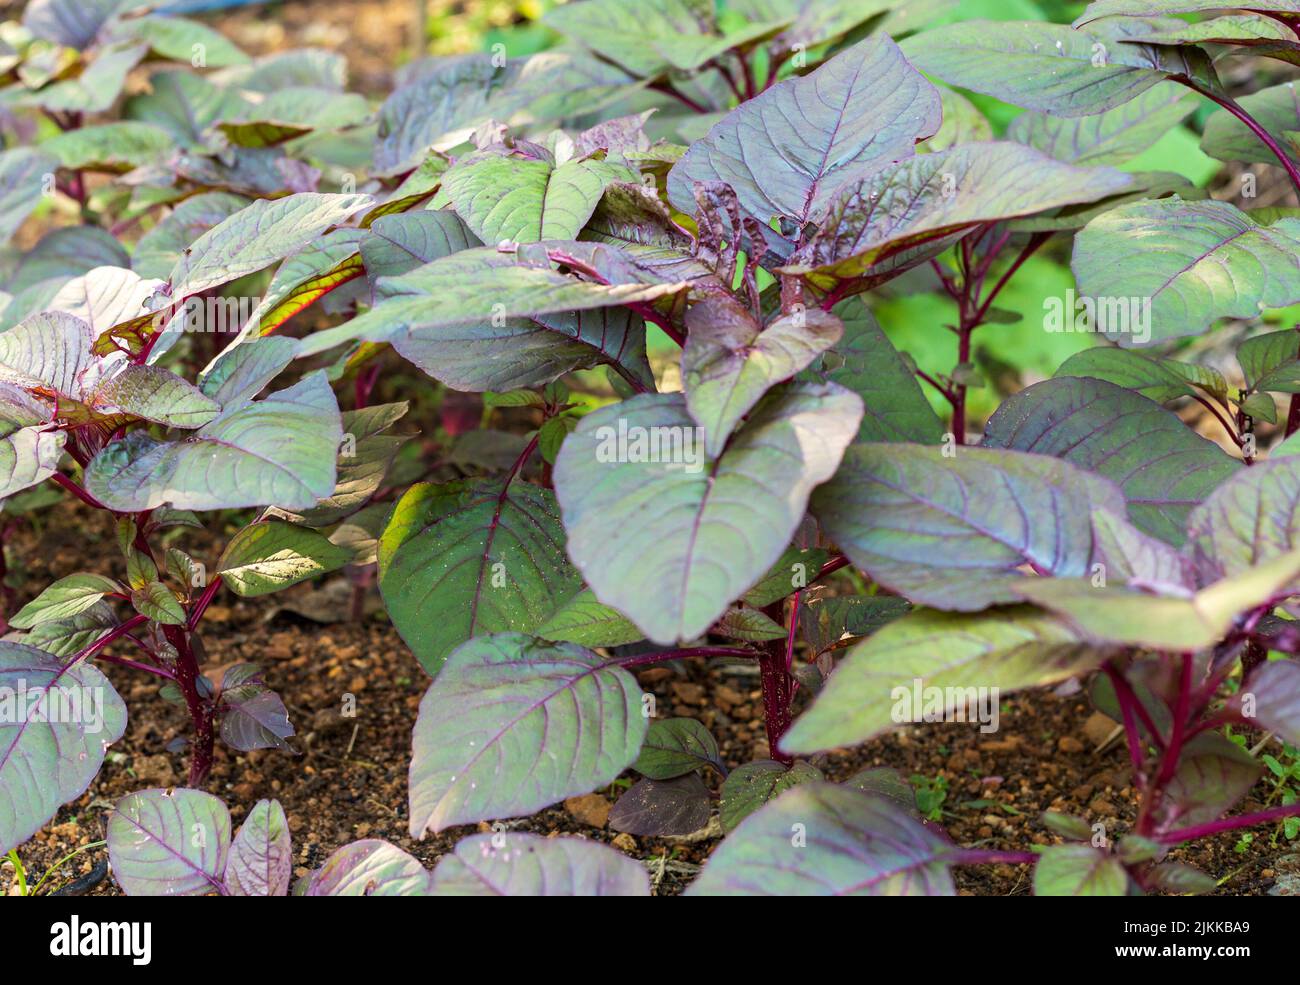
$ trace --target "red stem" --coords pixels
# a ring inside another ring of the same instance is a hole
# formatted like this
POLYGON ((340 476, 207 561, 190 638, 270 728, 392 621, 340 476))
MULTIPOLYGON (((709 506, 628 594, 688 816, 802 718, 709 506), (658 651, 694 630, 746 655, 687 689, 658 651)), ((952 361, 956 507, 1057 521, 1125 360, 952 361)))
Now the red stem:
POLYGON ((658 651, 616 659, 612 663, 625 668, 648 665, 665 662, 670 660, 700 657, 729 657, 752 658, 758 656, 754 651, 742 648, 719 646, 701 646, 674 650, 658 651))
POLYGON ((190 632, 194 631, 201 619, 206 609, 212 601, 219 589, 222 583, 221 575, 217 573, 205 588, 203 593, 195 603, 187 621, 187 628, 190 632))
POLYGON ((670 82, 663 81, 653 83, 648 87, 652 90, 662 93, 676 99, 684 105, 696 112, 703 114, 711 113, 711 110, 677 89, 670 82))
POLYGON ((1138 731, 1131 695, 1120 688, 1120 674, 1108 663, 1104 669, 1113 684, 1119 703, 1134 776, 1134 782, 1138 784, 1142 771, 1143 759, 1140 735, 1138 731))
POLYGON ((175 681, 175 676, 165 668, 143 663, 126 658, 107 654, 100 654, 97 658, 106 662, 138 670, 175 681))
POLYGON ((1228 96, 1220 96, 1185 78, 1175 78, 1174 80, 1201 94, 1226 110, 1246 126, 1271 151, 1288 175, 1299 197, 1300 195, 1300 170, 1272 136, 1250 113, 1228 96))
POLYGON ((201 672, 191 645, 189 630, 183 627, 169 625, 163 627, 164 634, 177 652, 175 679, 184 697, 195 731, 187 786, 198 788, 204 783, 212 767, 214 745, 213 712, 210 702, 199 693, 197 682, 201 672))
POLYGON ((1208 836, 1239 828, 1253 826, 1288 817, 1300 815, 1300 802, 1288 805, 1281 805, 1261 812, 1216 820, 1199 825, 1167 832, 1159 836, 1157 840, 1166 844, 1173 844, 1208 836))
POLYGON ((73 656, 67 666, 70 667, 81 661, 89 659, 114 642, 129 634, 136 628, 148 622, 147 616, 137 614, 115 628, 73 656))
POLYGON ((785 654, 785 669, 787 674, 791 673, 793 664, 795 641, 803 589, 795 590, 791 608, 785 654))
POLYGON ((987 851, 975 849, 963 849, 944 857, 944 861, 957 865, 980 864, 1033 864, 1038 861, 1039 855, 1033 852, 997 851, 987 851))
POLYGON ((65 475, 56 471, 50 476, 55 482, 72 493, 92 508, 99 510, 109 511, 108 507, 98 501, 82 487, 65 475))

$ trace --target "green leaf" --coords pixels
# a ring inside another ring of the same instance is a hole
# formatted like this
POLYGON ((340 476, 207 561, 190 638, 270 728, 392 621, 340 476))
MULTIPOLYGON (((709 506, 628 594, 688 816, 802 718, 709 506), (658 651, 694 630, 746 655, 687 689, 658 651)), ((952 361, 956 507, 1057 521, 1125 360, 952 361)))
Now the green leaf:
MULTIPOLYGON (((1272 151, 1243 123, 1225 109, 1219 109, 1206 120, 1200 148, 1210 156, 1222 161, 1276 164, 1277 160, 1272 151)), ((1300 96, 1293 82, 1287 82, 1257 91, 1238 100, 1239 105, 1270 133, 1276 135, 1300 129, 1300 96)), ((1300 160, 1300 151, 1293 149, 1290 154, 1292 160, 1300 160)), ((1279 142, 1286 149, 1286 140, 1279 142)))
MULTIPOLYGON (((557 325, 556 331, 585 340, 603 328, 604 318, 584 325, 580 312, 643 302, 678 293, 688 286, 685 282, 650 284, 628 283, 609 285, 580 280, 552 269, 523 265, 494 249, 482 248, 453 253, 399 276, 382 279, 381 286, 390 296, 366 313, 339 327, 311 334, 302 341, 298 356, 310 356, 351 341, 392 342, 416 353, 419 342, 434 344, 451 329, 459 329, 472 341, 483 338, 482 349, 472 357, 482 367, 485 352, 494 354, 514 347, 495 342, 493 335, 538 334, 538 324, 557 325), (512 319, 528 319, 526 325, 512 324, 512 319)), ((480 367, 476 389, 501 390, 525 384, 503 385, 497 374, 480 367)), ((446 374, 455 380, 457 373, 470 378, 468 372, 449 360, 446 374)), ((593 343, 583 341, 582 351, 590 353, 593 343)), ((621 353, 624 343, 609 351, 621 353)), ((512 379, 524 375, 512 369, 512 379)), ((463 347, 466 339, 460 339, 454 346, 463 347)), ((560 344, 548 338, 548 346, 560 344)), ((613 314, 607 320, 618 324, 613 314)), ((567 346, 572 339, 560 339, 567 346)))
POLYGON ((0 500, 43 482, 56 471, 66 442, 66 431, 46 431, 43 426, 20 429, 0 439, 0 500))
POLYGON ((184 251, 169 275, 173 299, 178 300, 258 271, 308 246, 330 227, 337 225, 359 210, 373 204, 371 196, 355 194, 298 193, 274 200, 260 199, 219 223, 201 236, 184 251))
POLYGON ((80 50, 90 47, 102 29, 127 4, 122 0, 39 0, 27 5, 22 17, 22 24, 34 37, 80 50))
POLYGON ((632 768, 647 778, 658 780, 671 779, 705 767, 712 767, 722 774, 726 774, 716 739, 703 724, 692 718, 674 718, 652 721, 638 757, 632 768))
POLYGON ((78 573, 61 578, 47 586, 37 597, 25 605, 9 619, 10 625, 24 630, 46 622, 69 619, 92 608, 107 594, 120 593, 124 590, 119 583, 105 576, 91 573, 78 573))
POLYGON ((634 171, 599 160, 571 161, 555 166, 550 161, 497 156, 488 156, 455 165, 443 177, 442 186, 461 218, 482 242, 494 244, 504 241, 521 243, 576 239, 594 211, 608 181, 637 179, 634 171))
POLYGON ((548 10, 544 19, 547 25, 591 49, 597 54, 639 76, 653 78, 672 70, 693 71, 735 46, 747 44, 767 34, 775 34, 785 23, 748 25, 734 33, 722 35, 715 24, 713 3, 702 0, 589 0, 585 3, 561 6, 548 10))
POLYGON ((46 193, 53 191, 53 177, 59 166, 58 158, 40 149, 21 147, 0 152, 0 244, 7 244, 28 216, 41 204, 46 193))
MULTIPOLYGON (((1074 23, 1077 27, 1103 18, 1120 15, 1149 16, 1168 14, 1195 13, 1222 9, 1222 4, 1209 0, 1094 0, 1074 23)), ((1252 11, 1275 12, 1282 14, 1300 14, 1300 9, 1295 0, 1248 0, 1241 6, 1252 11)))
POLYGON ((169 213, 140 237, 131 256, 130 265, 141 277, 162 279, 167 277, 185 249, 208 230, 250 204, 249 200, 242 196, 224 192, 206 192, 186 199, 175 206, 169 213))
POLYGON ((202 392, 222 406, 226 412, 243 407, 254 397, 291 362, 297 347, 297 341, 283 336, 249 340, 229 347, 216 357, 200 377, 199 385, 202 392))
POLYGON ((377 139, 373 154, 375 172, 381 176, 401 174, 418 167, 430 149, 447 151, 467 140, 479 124, 492 117, 490 99, 513 81, 509 69, 495 64, 491 56, 484 54, 437 61, 407 83, 394 89, 379 110, 377 139))
POLYGON ((432 876, 432 894, 440 896, 513 896, 544 897, 648 896, 650 892, 648 873, 640 863, 605 845, 579 838, 546 838, 526 833, 514 833, 473 835, 458 841, 453 851, 442 856, 432 876))
POLYGON ((344 846, 335 851, 311 877, 306 892, 307 896, 432 896, 432 876, 419 860, 392 845, 377 839, 364 839, 344 846))
POLYGON ((1277 424, 1277 410, 1272 396, 1267 393, 1255 393, 1246 398, 1239 406, 1239 411, 1243 414, 1256 420, 1261 420, 1273 424, 1277 424))
POLYGON ((206 77, 187 70, 173 70, 153 74, 149 80, 150 92, 128 98, 123 109, 124 118, 151 124, 171 133, 180 149, 201 153, 211 153, 209 128, 219 121, 238 114, 247 104, 247 100, 239 91, 217 85, 206 77))
POLYGON ((231 839, 230 814, 219 798, 193 788, 143 790, 120 799, 108 819, 106 839, 114 877, 128 895, 151 896, 199 896, 224 892, 223 878, 231 839))
POLYGON ((357 411, 342 412, 341 419, 344 436, 337 458, 337 481, 333 494, 315 506, 294 516, 295 521, 314 527, 324 527, 350 516, 366 505, 379 489, 400 449, 408 441, 408 437, 383 433, 405 414, 409 404, 402 402, 369 406, 357 411))
MULTIPOLYGON (((1140 32, 1140 36, 1133 39, 1152 44, 1173 45, 1225 44, 1252 46, 1265 44, 1272 41, 1289 42, 1294 45, 1297 39, 1295 33, 1282 22, 1255 14, 1243 14, 1212 17, 1193 23, 1180 22, 1172 19, 1167 23, 1153 24, 1149 31, 1140 32)), ((1297 11, 1292 4, 1288 9, 1297 11)))
POLYGON ((800 784, 748 818, 713 852, 686 896, 881 896, 956 895, 946 860, 953 852, 950 842, 918 822, 890 800, 827 783, 800 784))
POLYGON ((1181 174, 1163 171, 1130 171, 1133 182, 1128 191, 1108 197, 1096 202, 1064 207, 1036 216, 1012 220, 1007 226, 1013 233, 1072 232, 1082 228, 1098 216, 1127 203, 1148 199, 1161 199, 1176 196, 1189 201, 1209 198, 1208 193, 1181 174))
POLYGON ((1040 896, 1126 896, 1128 879, 1126 870, 1116 857, 1087 845, 1070 844, 1046 846, 1041 853, 1034 870, 1034 894, 1040 896))
POLYGON ((867 636, 906 614, 911 608, 906 600, 890 596, 879 595, 875 596, 830 596, 810 598, 800 612, 800 630, 812 650, 818 655, 836 647, 839 643, 867 636))
POLYGON ((710 296, 694 304, 685 315, 688 334, 682 356, 682 376, 689 413, 704 429, 706 454, 717 458, 738 422, 750 412, 768 389, 809 366, 817 356, 840 340, 844 328, 836 316, 813 308, 779 316, 763 327, 742 303, 729 294, 710 296))
POLYGON ((1091 839, 1092 833, 1092 828, 1085 819, 1076 815, 1072 815, 1051 811, 1046 811, 1041 815, 1040 820, 1044 827, 1065 838, 1077 841, 1087 841, 1091 839))
POLYGON ((359 243, 368 277, 377 286, 378 277, 404 274, 424 264, 459 251, 482 246, 482 242, 469 229, 461 218, 450 210, 426 210, 415 212, 381 216, 371 224, 368 236, 359 243))
POLYGON ((744 602, 751 607, 762 608, 791 595, 795 590, 807 587, 816 577, 821 568, 829 558, 829 551, 817 548, 805 548, 790 546, 759 581, 742 596, 744 602))
POLYGON ((958 145, 993 140, 994 135, 991 123, 970 100, 949 88, 939 87, 942 110, 942 123, 935 135, 920 143, 917 149, 926 153, 946 150, 958 145))
POLYGON ((1146 398, 1105 381, 1083 378, 1060 378, 1033 385, 1007 399, 986 425, 983 443, 986 447, 1014 449, 1059 457, 1081 469, 1094 472, 1119 484, 1128 502, 1128 517, 1139 530, 1177 546, 1183 543, 1188 514, 1216 488, 1236 473, 1241 466, 1218 447, 1191 430, 1177 417, 1146 398))
POLYGON ((941 440, 945 429, 923 392, 908 360, 895 349, 860 295, 841 302, 831 310, 844 324, 843 338, 809 368, 802 378, 817 379, 835 383, 856 392, 862 399, 865 411, 857 438, 859 442, 909 441, 937 445, 941 440))
POLYGON ((1226 635, 1240 614, 1286 595, 1300 574, 1300 553, 1281 556, 1248 571, 1214 583, 1193 595, 1157 595, 1118 586, 1097 587, 1079 579, 1024 579, 1015 587, 1022 597, 1058 614, 1084 635, 1098 641, 1163 650, 1189 652, 1213 646, 1226 635))
POLYGON ((1284 330, 1255 336, 1246 340, 1238 347, 1237 357, 1243 371, 1248 389, 1258 391, 1292 393, 1300 392, 1300 334, 1293 330, 1284 330))
POLYGON ((41 622, 21 636, 20 642, 60 657, 71 656, 97 640, 118 623, 112 607, 109 603, 101 601, 91 608, 71 618, 41 622))
POLYGON ((322 534, 312 529, 280 521, 266 521, 245 526, 230 540, 220 558, 217 570, 226 585, 239 596, 249 597, 271 593, 340 568, 351 560, 352 552, 336 546, 322 534))
POLYGON ((218 31, 204 24, 184 18, 169 16, 145 16, 113 20, 106 34, 113 40, 133 40, 148 43, 153 52, 166 59, 191 63, 197 67, 218 68, 247 63, 249 59, 241 50, 218 31))
POLYGON ((728 114, 685 154, 669 173, 668 188, 671 201, 684 211, 694 212, 694 182, 722 181, 732 186, 745 210, 764 223, 775 217, 789 217, 801 225, 822 212, 840 188, 900 159, 912 157, 915 143, 937 132, 942 118, 938 91, 909 65, 888 35, 876 34, 830 59, 811 74, 780 82, 728 114))
POLYGON ((85 127, 64 132, 44 142, 41 149, 55 155, 63 168, 75 170, 87 169, 123 172, 155 162, 168 154, 174 145, 173 137, 165 131, 150 124, 132 121, 124 121, 85 127))
POLYGON ((150 365, 128 365, 120 372, 96 388, 93 397, 97 412, 105 413, 113 408, 140 419, 179 428, 197 428, 214 420, 221 412, 221 406, 192 385, 169 371, 150 365))
POLYGON ((511 481, 513 477, 415 485, 399 500, 381 538, 379 548, 379 587, 395 627, 425 669, 435 676, 448 654, 471 637, 507 631, 535 631, 581 590, 581 580, 565 555, 564 534, 553 494, 529 483, 511 481))
POLYGON ((217 123, 217 128, 234 145, 246 147, 265 147, 276 146, 314 131, 338 130, 363 124, 371 115, 369 103, 364 96, 356 93, 342 93, 311 86, 293 86, 270 93, 261 102, 248 106, 234 118, 217 123))
POLYGON ((170 589, 160 582, 152 581, 142 588, 131 591, 131 601, 137 611, 154 622, 166 625, 185 625, 187 617, 186 610, 170 589))
POLYGON ((787 767, 775 761, 766 760, 744 764, 729 774, 723 782, 720 793, 720 821, 725 832, 730 833, 746 818, 789 789, 804 783, 817 783, 824 778, 820 770, 805 762, 798 761, 787 767))
POLYGON ((1092 507, 1105 506, 1122 513, 1125 502, 1116 487, 1056 459, 987 449, 961 449, 951 458, 942 449, 915 445, 871 444, 850 448, 836 477, 816 492, 811 508, 828 534, 875 582, 917 603, 966 612, 1020 599, 1014 587, 1026 564, 1059 577, 1083 577, 1093 560, 1092 507))
POLYGON ((788 753, 803 754, 858 743, 905 723, 923 720, 928 699, 924 689, 938 688, 936 712, 962 712, 971 720, 976 710, 967 706, 966 688, 996 689, 997 694, 1050 684, 1100 665, 1112 652, 1084 639, 1059 619, 1026 606, 990 610, 980 613, 949 613, 921 608, 887 625, 850 650, 810 709, 797 719, 780 744, 788 753))
POLYGON ((573 644, 548 644, 512 632, 471 640, 454 651, 422 700, 414 732, 410 780, 410 833, 415 838, 459 824, 532 813, 569 796, 583 794, 610 782, 635 761, 647 730, 639 688, 628 671, 573 644))
POLYGON ((1119 193, 1133 185, 1131 176, 1109 168, 1082 168, 1056 161, 1037 151, 1009 142, 964 145, 893 165, 857 183, 846 185, 829 201, 826 216, 815 235, 780 269, 795 273, 809 273, 819 287, 841 279, 892 273, 936 255, 954 237, 984 223, 1016 218, 1072 204, 1091 202, 1119 193))
POLYGON ((91 114, 102 113, 110 108, 122 92, 128 75, 140 62, 148 50, 145 45, 127 41, 100 46, 88 66, 78 75, 55 82, 15 100, 17 105, 47 110, 91 114))
POLYGON ((1157 403, 1165 403, 1197 394, 1186 375, 1174 369, 1169 360, 1147 356, 1138 352, 1105 345, 1100 345, 1075 354, 1067 359, 1054 374, 1056 378, 1069 377, 1084 377, 1102 380, 1133 391, 1157 403))
POLYGON ((97 226, 82 225, 50 229, 20 261, 7 285, 9 292, 17 292, 49 280, 56 280, 61 285, 69 279, 83 275, 93 268, 101 266, 131 267, 131 258, 123 247, 108 231, 97 226))
POLYGON ((289 822, 279 801, 262 799, 255 804, 236 834, 230 849, 225 876, 226 884, 232 896, 280 897, 288 895, 293 870, 293 858, 289 822))
POLYGON ((762 610, 749 607, 733 606, 724 613, 711 629, 710 633, 745 642, 760 642, 786 639, 787 633, 783 626, 765 614, 762 610))
POLYGON ((568 535, 568 551, 599 599, 627 614, 656 643, 666 643, 697 637, 778 560, 801 520, 810 490, 833 474, 858 425, 862 405, 855 395, 833 385, 797 384, 774 394, 756 410, 719 459, 705 457, 702 440, 680 394, 642 395, 587 415, 563 446, 553 476, 568 535))
POLYGON ((1032 147, 1060 161, 1082 165, 1117 165, 1141 154, 1167 132, 1180 124, 1195 109, 1196 101, 1186 88, 1173 82, 1163 82, 1131 100, 1109 110, 1088 116, 1068 118, 1048 113, 1026 112, 1016 117, 1007 129, 1006 138, 1032 147))
POLYGON ((1167 892, 1182 895, 1196 895, 1211 892, 1218 888, 1219 880, 1193 866, 1175 862, 1168 862, 1155 866, 1151 871, 1151 887, 1167 892))
POLYGON ((1284 457, 1271 460, 1241 471, 1218 487, 1187 519, 1187 552, 1195 563, 1202 584, 1231 575, 1246 573, 1257 565, 1284 555, 1293 549, 1300 536, 1300 458, 1284 457))
POLYGON ((1246 680, 1240 693, 1230 700, 1228 706, 1248 722, 1257 721, 1260 727, 1273 731, 1289 744, 1300 747, 1300 664, 1293 660, 1274 660, 1257 667, 1246 680))
POLYGON ((108 679, 90 663, 65 664, 63 659, 29 646, 0 641, 0 682, 6 695, 6 713, 0 719, 0 853, 21 846, 55 815, 60 806, 81 796, 98 773, 108 746, 122 737, 126 723, 126 707, 108 679), (70 700, 85 699, 80 716, 49 716, 50 701, 62 693, 70 700))
POLYGON ((1144 344, 1205 332, 1218 318, 1255 318, 1262 310, 1300 303, 1300 267, 1294 261, 1300 250, 1300 219, 1285 217, 1265 226, 1226 202, 1208 201, 1186 202, 1176 198, 1129 203, 1094 218, 1076 237, 1072 265, 1080 295, 1117 303, 1097 306, 1095 330, 1110 335, 1123 344, 1144 344))
POLYGON ((1093 25, 1085 30, 1040 21, 1002 22, 975 20, 949 24, 911 37, 903 42, 903 53, 919 69, 955 86, 968 89, 1032 110, 1069 118, 1102 113, 1131 100, 1170 76, 1185 76, 1214 89, 1219 88, 1209 58, 1202 50, 1123 43, 1125 38, 1138 36, 1151 25, 1141 21, 1116 21, 1093 25))
POLYGON ((344 228, 325 233, 316 242, 285 259, 281 264, 261 300, 250 315, 235 344, 247 338, 268 335, 295 315, 340 286, 363 275, 366 271, 358 246, 367 234, 363 230, 344 228))
POLYGON ((160 441, 138 430, 106 446, 86 467, 85 484, 89 492, 107 506, 120 512, 136 512, 155 508, 166 502, 177 508, 201 510, 276 505, 289 509, 307 509, 333 493, 336 483, 335 455, 342 437, 336 401, 323 372, 315 372, 289 388, 223 414, 182 441, 160 441))
POLYGON ((629 619, 615 609, 600 603, 590 589, 585 589, 566 602, 535 630, 535 634, 541 638, 555 641, 576 643, 588 647, 608 647, 624 645, 641 641, 645 636, 629 619))
POLYGON ((78 398, 84 395, 83 377, 88 376, 95 361, 90 350, 93 337, 90 327, 84 321, 72 314, 51 311, 32 316, 0 336, 0 381, 16 384, 27 389, 43 389, 78 398))
POLYGON ((1162 820, 1169 827, 1189 827, 1216 820, 1233 807, 1254 787, 1262 772, 1260 765, 1248 752, 1218 733, 1210 732, 1196 735, 1184 746, 1174 776, 1166 789, 1162 820))

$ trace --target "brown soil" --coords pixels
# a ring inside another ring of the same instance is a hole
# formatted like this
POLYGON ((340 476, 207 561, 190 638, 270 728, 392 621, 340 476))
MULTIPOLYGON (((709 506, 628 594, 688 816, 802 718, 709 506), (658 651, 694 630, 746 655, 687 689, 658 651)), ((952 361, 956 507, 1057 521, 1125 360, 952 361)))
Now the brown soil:
MULTIPOLYGON (((297 871, 302 875, 343 844, 364 837, 385 838, 431 865, 473 826, 414 842, 407 833, 406 773, 411 731, 427 678, 376 605, 365 623, 319 624, 282 609, 284 596, 244 601, 224 593, 208 612, 203 636, 209 667, 239 661, 256 662, 285 701, 299 734, 291 741, 299 755, 268 751, 241 754, 220 746, 207 790, 225 800, 237 825, 257 799, 273 796, 284 805, 292 831, 297 871), (339 716, 344 693, 356 697, 356 718, 339 716)), ((1012 851, 1060 841, 1037 821, 1048 808, 1103 823, 1111 839, 1125 833, 1137 810, 1122 738, 1096 751, 1109 726, 1097 720, 1086 698, 1034 691, 1004 701, 1000 732, 983 736, 975 725, 929 725, 906 728, 861 747, 832 753, 820 764, 830 780, 844 780, 862 768, 881 766, 949 783, 941 825, 963 846, 1012 851)), ((142 788, 184 783, 186 754, 166 748, 190 732, 184 710, 161 699, 151 677, 104 665, 129 707, 129 725, 93 785, 19 851, 30 879, 39 879, 53 863, 80 846, 102 839, 107 810, 118 797, 142 788)), ((353 88, 377 96, 389 90, 394 67, 410 53, 410 0, 301 0, 229 12, 209 19, 254 55, 309 44, 347 52, 353 88)), ((715 733, 730 767, 767 756, 758 680, 743 667, 697 664, 678 672, 660 667, 642 673, 641 685, 658 696, 660 715, 697 717, 715 733)), ((13 535, 6 549, 17 606, 62 574, 120 563, 110 523, 77 504, 61 504, 13 535)), ((673 839, 637 838, 609 830, 603 819, 627 781, 509 824, 514 828, 549 835, 575 835, 607 842, 646 864, 659 895, 679 893, 719 841, 715 823, 708 836, 673 839)), ((1258 828, 1253 842, 1241 852, 1235 832, 1181 849, 1172 855, 1223 880, 1218 895, 1257 895, 1269 892, 1280 875, 1300 879, 1300 848, 1258 828)), ((959 869, 957 883, 967 895, 1022 895, 1031 892, 1028 866, 995 865, 959 869)), ((49 879, 52 888, 90 872, 107 857, 103 847, 84 852, 49 879)), ((12 865, 0 864, 0 894, 13 890, 12 865)), ((1266 791, 1262 783, 1242 809, 1259 809, 1266 791)), ((311 609, 313 586, 304 586, 295 600, 311 609)), ((92 891, 100 896, 119 892, 109 878, 92 891)), ((333 599, 318 609, 346 612, 333 599)), ((220 550, 220 536, 207 545, 220 550)))
MULTIPOLYGON (((207 790, 227 802, 237 825, 258 798, 276 797, 288 814, 299 875, 318 865, 337 847, 363 837, 385 838, 431 865, 474 827, 457 828, 417 843, 408 836, 406 776, 411 732, 427 678, 376 605, 364 623, 318 624, 281 608, 285 595, 243 601, 223 592, 203 620, 208 669, 236 661, 256 662, 285 701, 299 735, 291 741, 298 755, 266 750, 243 754, 220 746, 207 790), (356 696, 356 717, 340 717, 344 693, 356 696)), ((830 780, 844 780, 862 768, 883 766, 949 783, 941 825, 962 846, 1015 851, 1059 840, 1037 821, 1048 808, 1103 823, 1111 839, 1125 833, 1137 810, 1122 738, 1095 752, 1108 729, 1081 694, 1065 697, 1046 691, 1013 695, 1003 701, 1000 731, 984 736, 973 723, 908 727, 855 749, 832 752, 820 764, 830 780)), ((19 854, 30 875, 39 878, 51 864, 81 845, 102 839, 109 806, 119 797, 142 788, 184 783, 187 755, 166 748, 190 732, 184 710, 160 699, 153 677, 102 664, 127 703, 130 717, 125 737, 111 748, 103 771, 85 795, 63 809, 19 854)), ((641 685, 656 694, 660 716, 695 716, 714 732, 729 767, 767 757, 758 680, 748 666, 691 664, 680 671, 659 666, 640 673, 641 685)), ((687 884, 719 840, 720 831, 679 839, 637 838, 608 829, 604 815, 633 774, 607 788, 509 824, 512 828, 547 835, 575 835, 607 842, 647 865, 658 894, 673 895, 687 884)), ((61 504, 44 513, 39 536, 26 527, 13 533, 7 550, 21 603, 53 579, 80 569, 120 564, 109 522, 78 504, 61 504)), ((1174 856, 1223 880, 1220 895, 1267 894, 1278 876, 1299 869, 1296 847, 1259 828, 1247 850, 1236 852, 1236 833, 1180 849, 1174 856)), ((1031 892, 1027 866, 997 865, 962 868, 956 877, 963 895, 1019 895, 1031 892)), ((107 854, 98 847, 79 856, 49 881, 53 887, 91 871, 107 854)), ((290 598, 306 610, 320 587, 301 586, 290 598)), ((9 890, 13 874, 7 864, 0 869, 0 894, 9 890)), ((1262 783, 1243 808, 1259 808, 1267 791, 1262 783)), ((96 895, 118 892, 109 879, 94 889, 96 895)), ((217 550, 220 539, 197 535, 217 550)), ((346 605, 322 606, 342 614, 346 605)))

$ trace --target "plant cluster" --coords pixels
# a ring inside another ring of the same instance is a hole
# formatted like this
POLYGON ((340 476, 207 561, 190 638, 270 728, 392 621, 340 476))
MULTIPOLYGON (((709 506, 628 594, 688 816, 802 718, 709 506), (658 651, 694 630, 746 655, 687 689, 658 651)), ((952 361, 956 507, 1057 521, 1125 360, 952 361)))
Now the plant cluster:
MULTIPOLYGON (((521 59, 500 53, 412 62, 379 107, 346 89, 343 58, 315 49, 250 59, 213 29, 123 0, 32 0, 21 23, 1 26, 0 237, 9 241, 32 212, 72 218, 7 258, 0 307, 0 495, 16 502, 47 481, 116 522, 123 577, 90 570, 56 580, 13 614, 0 653, 0 853, 15 850, 91 784, 128 714, 100 663, 151 675, 191 718, 188 787, 137 791, 114 806, 105 835, 116 881, 129 894, 284 895, 291 891, 289 833, 279 803, 257 803, 234 838, 226 805, 202 790, 219 740, 237 749, 288 748, 290 717, 253 662, 214 668, 203 659, 203 616, 220 591, 256 597, 341 568, 375 580, 392 622, 430 680, 411 739, 410 835, 527 815, 636 773, 610 823, 636 835, 686 834, 706 824, 717 800, 724 839, 689 889, 690 894, 954 894, 953 866, 1028 862, 1039 895, 1210 890, 1214 878, 1166 856, 1180 842, 1265 823, 1296 836, 1295 746, 1300 745, 1300 549, 1300 334, 1254 331, 1236 348, 1242 387, 1183 343, 1300 302, 1300 209, 1238 209, 1180 175, 1125 167, 1159 136, 1208 104, 1202 149, 1225 162, 1275 162, 1300 194, 1299 121, 1291 81, 1238 98, 1222 82, 1221 65, 1246 55, 1300 65, 1300 0, 1258 0, 1227 16, 1211 0, 1097 0, 1076 23, 943 21, 943 5, 912 0, 578 0, 546 15, 564 44, 521 59), (831 783, 824 754, 912 722, 996 716, 998 695, 1074 679, 1123 727, 1141 807, 1131 831, 1100 836, 1088 819, 1049 813, 1042 822, 1066 841, 1030 852, 956 846, 941 830, 946 784, 875 769, 831 783), (1044 248, 1068 251, 1081 300, 1043 330, 1099 336, 1049 378, 1007 396, 979 432, 970 395, 990 381, 973 342, 1020 316, 997 306, 1019 271, 1044 248), (401 359, 434 380, 403 395, 482 393, 486 414, 530 421, 528 436, 501 433, 470 475, 413 483, 399 461, 407 402, 371 403, 380 371, 401 359), (694 659, 753 665, 761 683, 769 759, 728 764, 700 721, 660 717, 636 670, 694 659), (951 371, 928 373, 892 345, 871 309, 891 292, 939 294, 955 309, 951 371), (216 511, 240 525, 211 565, 182 545, 216 511), (1274 789, 1263 812, 1228 816, 1267 771, 1274 789), (1205 439, 1170 408, 1202 407, 1227 438, 1205 439), (1025 111, 996 127, 984 110, 1004 103, 1025 111)), ((501 826, 463 840, 432 869, 384 841, 348 844, 292 890, 306 895, 647 894, 642 866, 597 842, 509 833, 501 826)))

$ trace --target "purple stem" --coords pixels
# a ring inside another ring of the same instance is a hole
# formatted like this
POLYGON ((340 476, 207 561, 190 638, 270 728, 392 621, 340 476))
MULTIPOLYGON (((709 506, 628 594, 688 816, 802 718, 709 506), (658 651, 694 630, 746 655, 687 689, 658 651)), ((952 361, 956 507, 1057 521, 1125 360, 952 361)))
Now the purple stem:
POLYGON ((222 576, 218 573, 206 587, 203 593, 196 602, 187 622, 187 628, 191 633, 195 630, 205 611, 214 598, 222 583, 222 576))
POLYGON ((1034 864, 1039 858, 1038 854, 1031 852, 1001 851, 970 849, 964 849, 945 857, 945 861, 958 865, 981 864, 1034 864))
POLYGON ((88 505, 95 509, 108 511, 107 507, 90 494, 82 487, 65 475, 59 472, 54 472, 51 478, 58 484, 72 493, 88 505))
POLYGON ((141 671, 172 680, 175 680, 175 676, 164 668, 143 663, 117 656, 105 654, 101 654, 98 658, 106 662, 141 671))
POLYGON ((1288 805, 1281 805, 1261 812, 1216 820, 1199 825, 1171 831, 1158 836, 1160 843, 1173 844, 1213 835, 1238 828, 1253 826, 1288 817, 1300 815, 1300 802, 1288 805))
POLYGON ((1246 110, 1228 96, 1220 96, 1200 86, 1188 79, 1178 77, 1177 81, 1206 97, 1229 112, 1245 125, 1269 149, 1287 173, 1298 195, 1300 195, 1300 170, 1268 131, 1246 110))
POLYGON ((654 664, 676 659, 699 657, 729 657, 754 658, 758 656, 754 651, 742 648, 719 646, 702 646, 697 647, 663 651, 657 651, 614 660, 610 663, 626 668, 654 664))

